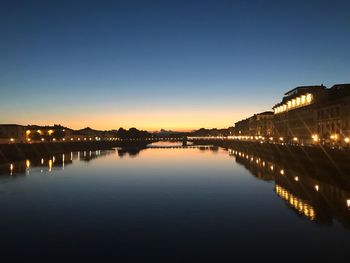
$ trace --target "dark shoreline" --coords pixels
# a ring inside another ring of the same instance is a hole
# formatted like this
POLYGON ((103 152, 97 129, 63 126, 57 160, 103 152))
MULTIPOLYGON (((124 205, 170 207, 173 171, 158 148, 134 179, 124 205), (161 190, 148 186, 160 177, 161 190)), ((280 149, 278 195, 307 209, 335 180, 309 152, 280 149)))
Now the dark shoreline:
POLYGON ((75 151, 86 151, 103 150, 107 150, 112 149, 116 147, 121 147, 125 149, 137 149, 146 147, 151 141, 81 141, 79 142, 68 142, 46 143, 18 144, 0 144, 0 163, 5 163, 15 161, 19 161, 24 160, 30 158, 39 158, 52 155, 57 154, 75 151))
POLYGON ((266 143, 261 144, 257 142, 218 140, 197 140, 193 143, 197 145, 210 144, 246 154, 244 155, 252 156, 263 159, 267 162, 275 163, 286 169, 298 170, 303 173, 309 174, 313 174, 327 178, 328 181, 333 176, 347 178, 350 176, 350 149, 337 149, 323 148, 320 146, 308 146, 286 145, 266 143))

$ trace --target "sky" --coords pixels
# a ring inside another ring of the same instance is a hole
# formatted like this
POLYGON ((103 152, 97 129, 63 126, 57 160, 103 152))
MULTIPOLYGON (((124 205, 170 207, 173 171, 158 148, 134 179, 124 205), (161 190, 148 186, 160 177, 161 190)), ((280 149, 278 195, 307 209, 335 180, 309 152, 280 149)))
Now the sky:
POLYGON ((0 123, 36 124, 45 125, 60 124, 78 129, 88 126, 99 129, 111 129, 135 127, 152 131, 161 129, 185 131, 201 128, 222 128, 231 126, 237 121, 258 112, 269 110, 280 101, 285 92, 297 86, 323 84, 329 87, 337 83, 350 83, 350 1, 165 1, 35 1, 2 0, 0 11, 0 123))

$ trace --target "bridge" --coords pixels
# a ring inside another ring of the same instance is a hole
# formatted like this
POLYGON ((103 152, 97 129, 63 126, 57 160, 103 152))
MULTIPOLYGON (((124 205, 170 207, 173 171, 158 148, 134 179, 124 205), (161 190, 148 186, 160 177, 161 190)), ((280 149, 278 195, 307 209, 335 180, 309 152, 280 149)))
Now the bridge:
POLYGON ((196 145, 189 145, 185 146, 181 145, 177 146, 154 146, 150 145, 148 146, 147 147, 147 148, 158 149, 176 149, 189 148, 196 149, 194 148, 201 149, 209 149, 214 147, 210 145, 204 145, 206 146, 200 145, 202 146, 196 145))

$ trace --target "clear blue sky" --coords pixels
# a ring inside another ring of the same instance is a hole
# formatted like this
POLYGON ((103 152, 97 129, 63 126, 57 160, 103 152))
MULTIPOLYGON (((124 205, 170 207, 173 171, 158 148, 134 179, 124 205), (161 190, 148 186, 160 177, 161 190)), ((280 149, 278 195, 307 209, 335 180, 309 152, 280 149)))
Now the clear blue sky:
POLYGON ((153 130, 162 128, 183 130, 204 127, 228 127, 238 120, 255 112, 268 110, 281 99, 284 92, 299 85, 350 83, 350 1, 145 1, 1 1, 0 16, 0 123, 43 124, 59 123, 77 128, 87 126, 103 129, 136 127, 153 130))

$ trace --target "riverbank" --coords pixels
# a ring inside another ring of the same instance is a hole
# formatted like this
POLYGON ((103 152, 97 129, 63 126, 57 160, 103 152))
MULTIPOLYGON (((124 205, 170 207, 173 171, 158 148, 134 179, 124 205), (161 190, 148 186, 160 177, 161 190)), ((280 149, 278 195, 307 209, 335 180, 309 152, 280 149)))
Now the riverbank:
POLYGON ((24 160, 28 158, 42 158, 40 157, 56 154, 74 151, 81 151, 106 150, 111 149, 117 147, 122 147, 128 149, 138 148, 142 147, 146 147, 150 142, 144 141, 80 141, 78 142, 71 142, 43 143, 21 144, 0 144, 0 163, 7 163, 5 162, 24 160))
POLYGON ((195 140, 194 143, 198 145, 209 144, 246 153, 251 156, 253 155, 270 162, 278 162, 282 167, 291 166, 296 167, 301 164, 305 167, 309 167, 310 170, 321 170, 333 172, 335 170, 345 175, 350 173, 350 149, 333 149, 320 146, 302 146, 294 145, 252 142, 246 141, 224 140, 217 140, 195 140))

